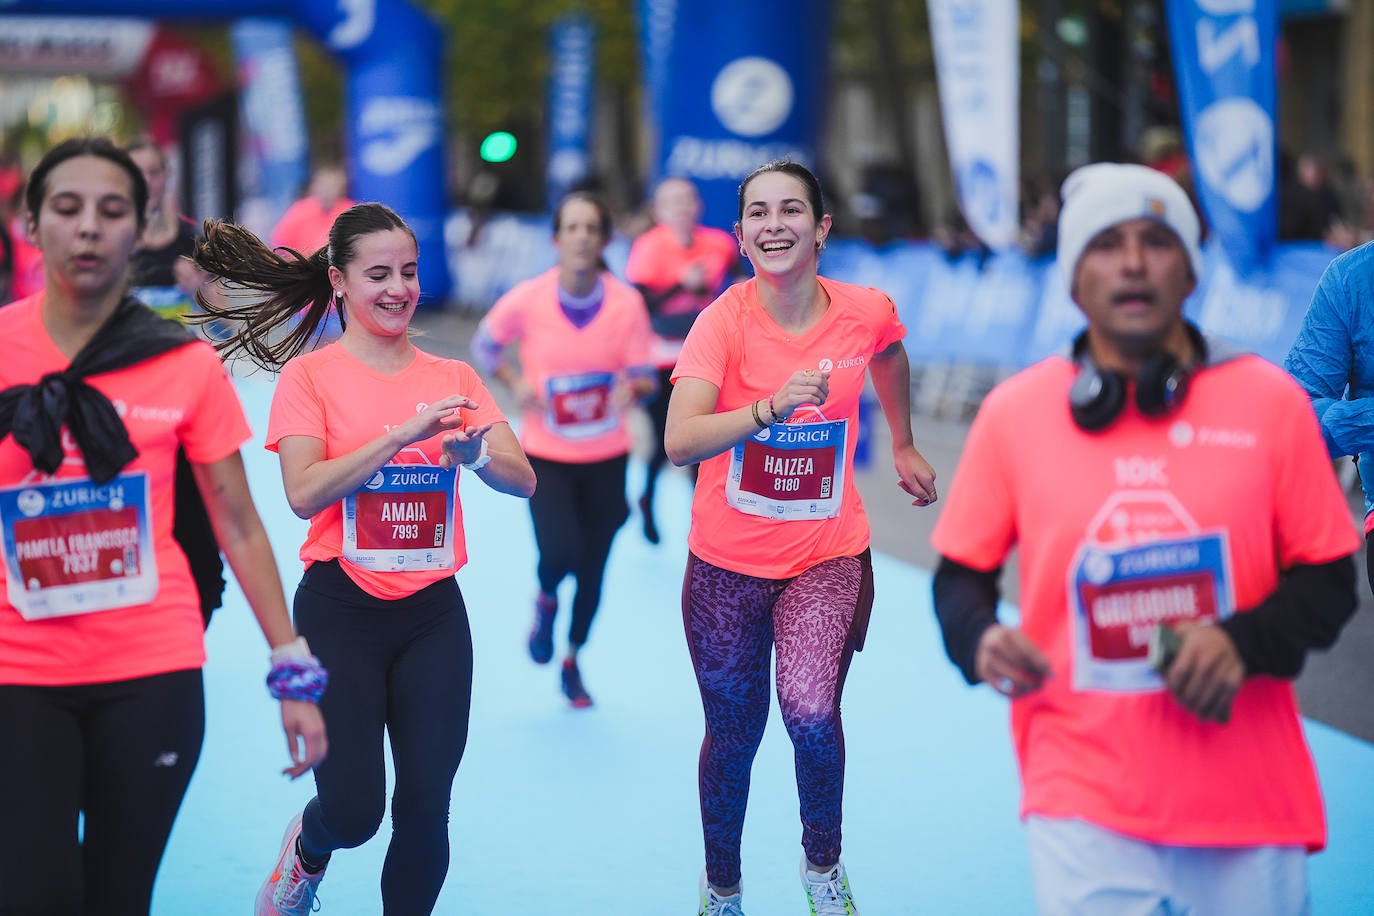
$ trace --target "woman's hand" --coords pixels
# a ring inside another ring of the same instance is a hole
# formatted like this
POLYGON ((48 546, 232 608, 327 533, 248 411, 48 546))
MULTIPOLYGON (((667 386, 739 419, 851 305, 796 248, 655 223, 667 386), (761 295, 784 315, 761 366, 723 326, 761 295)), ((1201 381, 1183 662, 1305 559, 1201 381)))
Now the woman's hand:
POLYGON ((913 445, 897 449, 894 454, 894 463, 899 476, 898 486, 914 498, 911 505, 921 507, 931 506, 939 497, 934 484, 936 474, 933 468, 913 445))
POLYGON ((541 412, 547 407, 545 399, 537 389, 525 382, 523 378, 518 378, 511 387, 518 405, 522 411, 541 412))
POLYGON ((489 423, 481 426, 469 427, 449 433, 441 439, 440 467, 448 468, 458 465, 470 464, 480 457, 482 441, 495 424, 489 423))
POLYGON ((453 430, 462 422, 459 411, 463 409, 474 409, 479 406, 476 402, 464 395, 451 395, 430 404, 400 427, 408 445, 429 439, 436 435, 453 430))
POLYGON ((293 763, 281 772, 295 779, 306 773, 323 760, 327 753, 328 745, 323 717, 317 705, 307 701, 284 699, 280 701, 282 725, 287 738, 289 754, 293 763))
POLYGON ((776 421, 781 422, 789 418, 794 411, 805 405, 821 406, 828 398, 830 373, 814 369, 807 369, 794 372, 784 385, 769 399, 769 406, 775 414, 776 421))

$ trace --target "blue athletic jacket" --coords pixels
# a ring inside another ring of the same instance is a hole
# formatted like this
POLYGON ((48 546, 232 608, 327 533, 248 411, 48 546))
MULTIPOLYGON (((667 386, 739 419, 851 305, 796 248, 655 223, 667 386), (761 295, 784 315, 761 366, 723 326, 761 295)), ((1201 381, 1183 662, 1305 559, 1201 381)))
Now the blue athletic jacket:
POLYGON ((1331 457, 1355 455, 1365 498, 1366 518, 1374 509, 1374 241, 1337 256, 1324 271, 1296 339, 1285 360, 1283 368, 1301 384, 1312 401, 1331 457))

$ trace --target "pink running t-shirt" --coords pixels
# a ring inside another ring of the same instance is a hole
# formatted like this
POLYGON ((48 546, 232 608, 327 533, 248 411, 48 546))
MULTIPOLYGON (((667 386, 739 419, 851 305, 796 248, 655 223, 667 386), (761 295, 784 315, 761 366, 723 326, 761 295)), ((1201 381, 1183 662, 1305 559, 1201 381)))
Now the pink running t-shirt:
POLYGON ((640 292, 606 272, 600 274, 606 295, 595 317, 582 328, 575 326, 564 313, 558 298, 558 269, 554 268, 511 289, 495 303, 482 322, 492 339, 503 346, 516 341, 524 381, 546 398, 547 409, 522 412, 521 443, 528 456, 566 463, 593 463, 628 453, 630 440, 625 411, 617 409, 612 396, 615 384, 628 373, 651 370, 651 333, 647 311, 640 292))
POLYGON ((1042 689, 1011 703, 1012 730, 1023 783, 1022 814, 1079 818, 1141 840, 1174 845, 1241 846, 1266 844, 1324 846, 1325 827, 1319 787, 1290 681, 1259 675, 1243 682, 1227 725, 1205 722, 1181 706, 1148 668, 1146 643, 1156 620, 1209 619, 1253 608, 1275 589, 1282 568, 1330 562, 1356 550, 1359 541, 1306 396, 1280 369, 1254 356, 1243 356, 1196 373, 1181 411, 1153 420, 1129 406, 1105 434, 1082 433, 1071 420, 1067 397, 1076 368, 1064 357, 1042 361, 995 389, 986 399, 972 427, 931 542, 943 556, 979 570, 1000 567, 1014 545, 1020 552, 1022 629, 1049 658, 1053 673, 1042 689))
MULTIPOLYGON (((657 224, 639 236, 632 245, 625 270, 626 280, 649 290, 651 294, 659 294, 679 284, 686 268, 697 263, 703 270, 705 290, 699 293, 683 289, 658 306, 658 313, 665 316, 693 314, 701 311, 718 295, 736 258, 737 244, 733 235, 720 229, 699 226, 693 230, 691 243, 684 247, 671 227, 657 224)), ((682 341, 655 334, 654 366, 664 369, 671 368, 681 350, 682 341)))
POLYGON ((703 380, 719 388, 717 412, 733 410, 774 394, 796 370, 830 370, 829 398, 821 407, 797 410, 787 423, 762 431, 745 442, 700 464, 688 542, 691 552, 713 565, 752 576, 779 579, 793 577, 824 559, 858 555, 869 546, 870 532, 862 502, 853 481, 853 457, 857 438, 859 401, 873 356, 906 336, 891 299, 880 291, 820 277, 831 303, 817 324, 800 336, 786 335, 761 306, 755 279, 735 284, 701 314, 688 337, 673 373, 673 383, 686 376, 703 380))
MULTIPOLYGON (((313 516, 299 554, 307 568, 314 562, 338 558, 342 569, 367 593, 385 599, 404 597, 453 574, 467 561, 461 504, 457 495, 456 474, 439 469, 442 434, 405 447, 354 496, 334 504, 313 516), (375 561, 389 549, 402 559, 400 563, 375 561), (356 518, 345 518, 345 505, 356 509, 356 518), (346 535, 351 526, 356 532, 352 542, 346 535)), ((337 342, 290 360, 283 369, 273 396, 265 445, 274 452, 286 436, 309 436, 324 442, 326 459, 344 455, 372 441, 432 403, 459 393, 477 402, 477 409, 461 411, 464 427, 505 421, 505 417, 475 371, 465 363, 416 350, 413 362, 394 376, 372 370, 337 342)))
MULTIPOLYGON (((234 454, 251 432, 221 361, 207 343, 193 342, 123 370, 88 377, 86 381, 111 399, 140 454, 107 487, 95 487, 86 475, 84 461, 64 428, 64 461, 52 478, 35 470, 27 452, 8 435, 0 443, 0 487, 15 492, 21 513, 5 520, 5 562, 0 570, 0 684, 61 685, 110 682, 200 667, 205 659, 200 600, 184 556, 173 538, 175 460, 180 445, 193 463, 211 464, 234 454), (145 602, 98 611, 24 620, 11 599, 13 565, 31 583, 76 591, 134 587, 150 573, 155 596, 145 602), (55 491, 70 487, 73 494, 94 497, 95 509, 62 515, 55 491), (151 556, 145 550, 144 535, 132 533, 145 528, 151 556)), ((0 389, 35 382, 45 374, 67 368, 71 361, 56 346, 42 322, 42 293, 0 309, 0 341, 4 341, 4 358, 0 360, 0 389)))

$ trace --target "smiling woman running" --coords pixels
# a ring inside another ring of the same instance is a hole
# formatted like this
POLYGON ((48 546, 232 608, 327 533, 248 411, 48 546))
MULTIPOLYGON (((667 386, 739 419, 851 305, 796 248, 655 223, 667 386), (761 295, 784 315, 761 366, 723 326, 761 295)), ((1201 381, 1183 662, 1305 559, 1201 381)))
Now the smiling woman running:
POLYGON ((265 444, 279 454, 285 493, 294 512, 311 523, 300 554, 306 568, 295 597, 295 619, 333 679, 321 708, 334 740, 330 757, 315 772, 317 795, 290 821, 274 869, 256 898, 256 916, 310 913, 331 852, 361 845, 377 833, 386 810, 383 736, 390 739, 395 774, 391 839, 380 883, 386 912, 428 914, 441 890, 449 863, 448 800, 466 741, 472 682, 472 645, 466 608, 454 574, 467 560, 456 470, 462 466, 496 491, 527 498, 535 487, 534 473, 502 413, 470 365, 417 350, 408 334, 419 296, 416 236, 395 212, 378 203, 353 205, 334 220, 327 244, 307 259, 280 256, 247 231, 226 222, 211 223, 195 254, 198 264, 236 289, 267 298, 222 308, 203 302, 210 317, 241 322, 240 330, 219 346, 228 356, 243 351, 261 366, 280 369, 265 444), (303 353, 333 308, 344 330, 337 342, 303 353))
POLYGON ((852 654, 863 646, 872 595, 869 526, 853 478, 859 396, 870 375, 889 428, 899 486, 921 507, 935 502, 934 471, 914 445, 910 414, 909 368, 895 305, 883 292, 818 277, 818 258, 831 226, 817 179, 801 165, 781 160, 760 166, 741 183, 736 231, 741 253, 752 261, 756 278, 733 286, 703 312, 690 331, 675 370, 664 447, 676 466, 699 462, 682 604, 686 631, 708 726, 700 754, 699 781, 707 861, 700 888, 703 916, 740 916, 740 845, 752 763, 767 721, 770 650, 777 648, 776 686, 782 715, 795 750, 804 853, 800 872, 813 914, 857 914, 840 853, 844 749, 839 700, 852 654))

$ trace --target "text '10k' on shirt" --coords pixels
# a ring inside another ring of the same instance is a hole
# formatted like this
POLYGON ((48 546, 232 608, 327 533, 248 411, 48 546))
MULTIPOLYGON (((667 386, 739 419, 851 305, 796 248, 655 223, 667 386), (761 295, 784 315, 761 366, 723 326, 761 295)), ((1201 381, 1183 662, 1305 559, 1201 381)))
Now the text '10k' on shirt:
POLYGON ((942 555, 978 570, 999 568, 1014 545, 1021 555, 1021 628, 1049 658, 1053 674, 1041 689, 1012 703, 1011 722, 1023 785, 1022 813, 1083 820, 1148 842, 1200 846, 1301 845, 1316 850, 1326 842, 1321 796, 1291 682, 1267 676, 1248 677, 1235 698, 1228 724, 1205 722, 1179 704, 1147 664, 1148 635, 1156 622, 1215 619, 1256 606, 1276 588, 1281 570, 1297 564, 1324 564, 1354 552, 1359 541, 1306 397, 1282 370, 1254 356, 1243 356, 1197 372, 1181 410, 1152 420, 1129 406, 1105 433, 1089 434, 1074 426, 1067 401, 1076 366, 1061 356, 1042 361, 992 390, 975 419, 931 543, 942 555))

